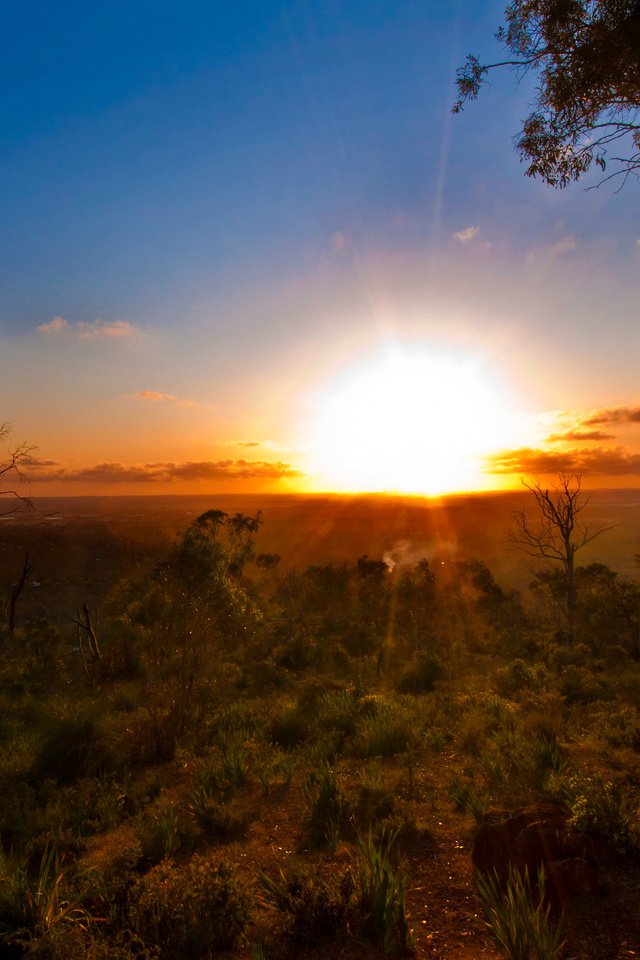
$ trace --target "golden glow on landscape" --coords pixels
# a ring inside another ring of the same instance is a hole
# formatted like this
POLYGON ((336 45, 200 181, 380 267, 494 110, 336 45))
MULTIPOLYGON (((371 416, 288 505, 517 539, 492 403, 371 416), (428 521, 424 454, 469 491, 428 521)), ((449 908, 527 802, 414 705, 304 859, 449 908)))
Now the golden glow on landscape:
POLYGON ((367 359, 320 392, 315 401, 315 425, 312 436, 312 470, 318 487, 340 491, 381 491, 423 494, 436 494, 496 487, 495 478, 490 482, 481 469, 482 459, 509 441, 512 430, 508 415, 509 401, 478 360, 416 348, 394 349, 367 359))

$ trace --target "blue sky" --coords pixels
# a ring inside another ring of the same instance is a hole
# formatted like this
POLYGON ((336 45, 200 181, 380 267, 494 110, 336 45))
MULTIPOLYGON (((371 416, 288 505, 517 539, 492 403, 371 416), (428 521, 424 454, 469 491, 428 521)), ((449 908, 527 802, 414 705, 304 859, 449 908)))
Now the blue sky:
POLYGON ((238 461, 234 441, 260 443, 260 463, 291 463, 300 476, 309 472, 310 422, 325 386, 380 349, 445 350, 478 357, 487 374, 501 380, 514 412, 530 418, 558 411, 635 408, 638 345, 638 187, 554 190, 525 178, 512 144, 531 95, 531 83, 501 76, 461 116, 451 117, 455 72, 469 50, 494 58, 502 5, 491 2, 210 2, 24 3, 5 8, 1 32, 0 349, 2 420, 12 421, 14 435, 32 440, 61 477, 75 465, 238 461))

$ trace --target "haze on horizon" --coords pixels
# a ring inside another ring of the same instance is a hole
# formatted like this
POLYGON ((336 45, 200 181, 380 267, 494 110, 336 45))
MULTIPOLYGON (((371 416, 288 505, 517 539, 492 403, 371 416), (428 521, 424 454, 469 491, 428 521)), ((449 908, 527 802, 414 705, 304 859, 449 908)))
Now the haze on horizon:
POLYGON ((638 386, 640 262, 639 187, 631 180, 623 190, 592 180, 560 192, 524 177, 511 143, 531 97, 526 81, 515 88, 506 75, 459 117, 451 116, 456 68, 472 49, 491 59, 502 3, 434 0, 248 2, 238 7, 196 0, 82 4, 72 0, 61 7, 27 2, 5 11, 2 62, 2 236, 0 324, 0 420, 12 423, 10 442, 36 444, 24 466, 32 496, 132 493, 374 491, 426 494, 513 488, 523 475, 582 474, 584 487, 640 487, 640 391, 638 386))

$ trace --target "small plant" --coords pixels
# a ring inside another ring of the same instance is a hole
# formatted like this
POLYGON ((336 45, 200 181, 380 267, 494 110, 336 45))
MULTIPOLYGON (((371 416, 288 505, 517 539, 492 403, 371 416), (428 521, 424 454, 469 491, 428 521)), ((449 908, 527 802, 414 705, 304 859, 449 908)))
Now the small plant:
POLYGON ((274 718, 269 727, 269 734, 272 741, 276 746, 290 750, 296 747, 308 738, 310 734, 309 723, 307 718, 297 706, 289 706, 278 716, 274 718))
POLYGON ((489 928, 508 956, 509 960, 558 960, 563 946, 561 923, 553 925, 550 918, 550 906, 544 902, 545 890, 545 877, 544 866, 540 865, 537 877, 537 891, 532 891, 527 870, 522 875, 516 868, 510 867, 506 887, 502 887, 496 874, 477 874, 476 883, 489 928))
POLYGON ((244 834, 249 818, 249 813, 240 806, 227 804, 216 789, 212 789, 202 785, 198 785, 191 791, 187 810, 194 822, 211 840, 226 841, 240 838, 244 834))
POLYGON ((640 850, 640 827, 628 809, 624 796, 619 786, 597 776, 591 777, 575 776, 568 779, 559 779, 556 784, 556 790, 572 814, 571 825, 580 832, 601 837, 623 852, 638 854, 640 850))
POLYGON ((385 782, 380 769, 378 765, 362 766, 359 776, 359 782, 357 790, 357 805, 355 813, 356 820, 360 828, 368 830, 372 825, 388 818, 393 814, 395 803, 395 794, 385 782))
POLYGON ((175 856, 183 844, 184 838, 184 830, 179 816, 174 806, 170 806, 165 810, 153 816, 141 835, 142 852, 145 859, 154 865, 165 858, 175 856))
POLYGON ((393 864, 392 857, 398 834, 397 830, 387 834, 383 832, 379 841, 375 841, 371 832, 358 838, 358 847, 360 858, 360 866, 358 890, 360 912, 364 934, 387 955, 413 951, 414 943, 406 912, 404 880, 401 870, 393 864))
POLYGON ((351 872, 347 871, 340 876, 323 877, 310 868, 300 868, 285 875, 281 870, 275 879, 261 872, 259 876, 265 901, 274 908, 288 915, 292 923, 292 931, 295 936, 310 940, 337 936, 347 928, 353 908, 354 883, 351 872))
POLYGON ((72 882, 74 878, 64 865, 55 846, 50 846, 43 852, 37 872, 33 877, 27 862, 13 863, 0 850, 0 943, 25 943, 33 939, 49 935, 57 928, 66 925, 88 926, 91 917, 82 906, 85 894, 74 891, 72 882))
POLYGON ((233 948, 238 942, 247 923, 249 901, 242 885, 231 868, 227 865, 214 863, 210 857, 196 855, 187 865, 179 866, 168 860, 163 861, 138 881, 131 894, 129 918, 132 929, 141 936, 146 944, 157 946, 161 960, 187 960, 210 955, 213 951, 233 948))
POLYGON ((353 752, 361 758, 390 757, 407 751, 414 741, 416 732, 415 725, 415 718, 410 711, 394 702, 380 704, 374 713, 361 717, 358 723, 356 738, 353 745, 353 752))
POLYGON ((343 828, 350 818, 350 805, 347 796, 340 786, 335 771, 327 762, 320 765, 319 770, 311 775, 305 787, 305 797, 309 806, 309 826, 312 843, 318 847, 327 847, 334 851, 343 828))
POLYGON ((454 808, 459 812, 463 813, 467 812, 472 814, 476 822, 480 822, 488 810, 490 801, 488 795, 483 791, 479 791, 471 781, 463 779, 459 777, 454 777, 450 784, 450 794, 454 804, 454 808))

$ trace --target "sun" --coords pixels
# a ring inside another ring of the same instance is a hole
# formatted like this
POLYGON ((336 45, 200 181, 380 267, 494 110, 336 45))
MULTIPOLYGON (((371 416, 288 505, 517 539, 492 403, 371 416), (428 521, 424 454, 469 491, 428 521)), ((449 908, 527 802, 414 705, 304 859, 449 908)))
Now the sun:
POLYGON ((420 347, 392 348, 365 358, 315 394, 313 415, 311 467, 319 487, 338 491, 431 494, 484 489, 491 485, 482 470, 482 458, 509 442, 510 425, 506 393, 481 359, 420 347))

